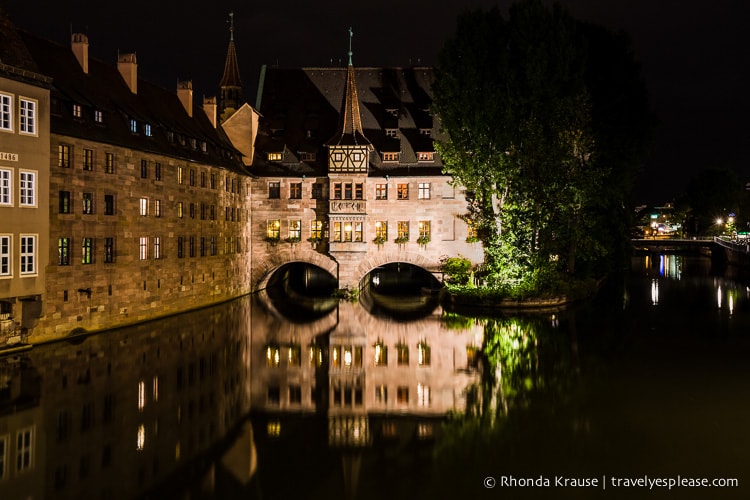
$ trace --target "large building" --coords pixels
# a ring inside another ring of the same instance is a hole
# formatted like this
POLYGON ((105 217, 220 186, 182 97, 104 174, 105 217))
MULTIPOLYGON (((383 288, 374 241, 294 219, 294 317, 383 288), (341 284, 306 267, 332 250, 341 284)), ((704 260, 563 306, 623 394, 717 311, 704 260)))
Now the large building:
POLYGON ((33 226, 44 243, 37 255, 43 285, 35 291, 43 297, 38 323, 33 330, 33 343, 78 332, 99 330, 146 320, 226 300, 249 292, 249 252, 247 231, 250 179, 237 151, 217 123, 215 100, 207 102, 205 109, 194 108, 191 82, 180 82, 174 91, 167 91, 139 78, 136 54, 121 54, 114 65, 88 57, 88 38, 82 34, 73 34, 68 47, 23 33, 20 38, 41 73, 53 79, 49 108, 51 133, 37 146, 44 175, 38 180, 46 195, 38 195, 44 220, 33 226))
POLYGON ((22 342, 35 325, 41 312, 45 292, 47 255, 49 251, 49 165, 50 119, 49 111, 51 79, 43 74, 24 45, 15 27, 0 15, 0 31, 2 38, 0 45, 0 344, 22 342))

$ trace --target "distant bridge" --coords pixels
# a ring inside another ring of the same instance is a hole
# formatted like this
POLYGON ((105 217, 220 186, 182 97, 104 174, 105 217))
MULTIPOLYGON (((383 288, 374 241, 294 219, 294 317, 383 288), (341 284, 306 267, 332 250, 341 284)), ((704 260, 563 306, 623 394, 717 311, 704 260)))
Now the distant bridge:
POLYGON ((697 251, 706 250, 710 251, 712 257, 718 257, 729 263, 745 265, 750 265, 750 240, 735 240, 725 237, 703 237, 687 239, 631 239, 634 249, 654 253, 664 253, 685 251, 690 249, 697 251))

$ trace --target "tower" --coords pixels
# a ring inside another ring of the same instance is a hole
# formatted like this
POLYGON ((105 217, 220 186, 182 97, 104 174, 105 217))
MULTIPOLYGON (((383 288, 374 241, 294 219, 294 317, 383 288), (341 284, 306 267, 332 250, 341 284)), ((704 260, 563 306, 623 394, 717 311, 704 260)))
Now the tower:
POLYGON ((225 64, 224 71, 220 84, 220 114, 223 115, 228 108, 236 110, 240 107, 242 100, 242 85, 240 77, 235 45, 234 38, 234 34, 233 11, 229 13, 230 32, 230 37, 225 64))

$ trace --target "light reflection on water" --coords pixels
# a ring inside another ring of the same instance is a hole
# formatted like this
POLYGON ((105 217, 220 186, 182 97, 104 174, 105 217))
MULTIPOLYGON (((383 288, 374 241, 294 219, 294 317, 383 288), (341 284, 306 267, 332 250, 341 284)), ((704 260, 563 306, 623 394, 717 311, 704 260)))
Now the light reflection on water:
MULTIPOLYGON (((744 478, 741 496, 723 492, 715 498, 746 498, 750 479, 746 473, 750 436, 744 429, 750 418, 750 374, 746 357, 750 354, 750 293, 745 282, 712 274, 708 259, 668 255, 656 262, 647 257, 634 259, 632 274, 622 283, 614 279, 598 298, 569 310, 535 316, 465 317, 435 309, 425 314, 424 301, 413 300, 423 313, 390 318, 382 311, 403 309, 406 300, 370 308, 347 302, 303 321, 289 321, 262 296, 249 297, 214 308, 89 338, 82 342, 40 346, 14 359, 0 358, 0 379, 7 387, 0 394, 0 438, 6 441, 5 479, 0 481, 1 498, 263 498, 496 498, 569 498, 569 490, 485 490, 482 478, 507 474, 529 477, 558 474, 599 477, 605 474, 726 476, 744 478), (26 469, 17 471, 16 435, 31 428, 31 454, 26 469)), ((576 490, 574 498, 601 498, 602 491, 576 490)), ((614 498, 634 498, 633 494, 606 491, 614 498)))

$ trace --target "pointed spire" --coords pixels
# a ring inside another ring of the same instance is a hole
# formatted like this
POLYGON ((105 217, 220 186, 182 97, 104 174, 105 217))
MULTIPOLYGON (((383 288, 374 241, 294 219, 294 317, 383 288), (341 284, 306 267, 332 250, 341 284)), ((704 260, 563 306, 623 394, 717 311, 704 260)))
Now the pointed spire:
POLYGON ((370 142, 364 135, 361 118, 354 68, 352 62, 352 55, 351 44, 353 35, 353 31, 349 27, 349 41, 350 45, 349 54, 349 63, 347 69, 347 76, 345 93, 342 114, 342 127, 340 133, 337 134, 331 142, 331 144, 347 145, 370 144, 370 142))
POLYGON ((227 108, 232 108, 236 109, 240 106, 242 95, 242 83, 240 77, 235 45, 234 38, 234 13, 230 11, 229 15, 230 33, 230 37, 223 75, 220 83, 221 99, 220 107, 222 112, 227 108))

